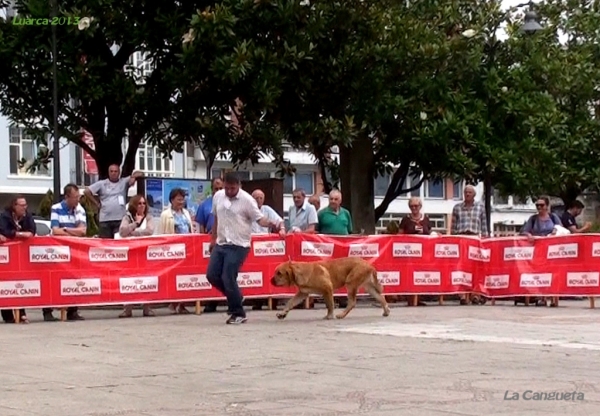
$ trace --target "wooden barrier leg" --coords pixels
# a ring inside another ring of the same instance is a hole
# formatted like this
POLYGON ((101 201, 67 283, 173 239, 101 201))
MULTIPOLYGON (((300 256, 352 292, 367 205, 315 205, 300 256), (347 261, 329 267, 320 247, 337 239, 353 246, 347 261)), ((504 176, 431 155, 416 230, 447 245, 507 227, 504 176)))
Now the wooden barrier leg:
POLYGON ((310 297, 311 296, 308 296, 305 301, 305 309, 310 309, 311 304, 310 297))
POLYGON ((595 307, 595 297, 589 297, 590 307, 592 309, 596 308, 595 307))
POLYGON ((195 303, 195 314, 197 315, 201 315, 202 313, 201 301, 197 300, 195 303))
POLYGON ((60 319, 63 323, 64 322, 67 320, 67 308, 63 308, 61 309, 60 310, 60 319))
POLYGON ((531 297, 527 296, 525 298, 525 306, 529 306, 530 302, 530 298, 531 297))
POLYGON ((439 296, 439 297, 438 301, 440 306, 443 306, 444 304, 444 296, 439 296))
POLYGON ((19 324, 21 320, 20 311, 19 309, 14 309, 13 312, 13 316, 15 323, 19 324))
POLYGON ((491 301, 491 305, 494 306, 495 306, 496 302, 495 298, 492 298, 491 301))
POLYGON ((418 295, 413 295, 412 298, 412 303, 408 305, 410 306, 418 306, 418 295))
POLYGON ((273 298, 268 298, 268 308, 269 310, 273 310, 273 298))

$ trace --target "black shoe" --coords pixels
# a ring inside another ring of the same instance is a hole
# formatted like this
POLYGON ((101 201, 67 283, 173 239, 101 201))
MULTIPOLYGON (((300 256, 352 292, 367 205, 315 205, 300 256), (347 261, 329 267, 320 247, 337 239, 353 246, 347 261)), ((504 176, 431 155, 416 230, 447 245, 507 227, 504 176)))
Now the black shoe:
POLYGON ((11 319, 3 321, 7 324, 13 324, 17 322, 13 319, 11 319))
POLYGON ((81 321, 86 319, 80 315, 76 312, 75 313, 69 314, 67 316, 67 321, 81 321))
POLYGON ((235 316, 231 316, 227 319, 226 324, 232 324, 237 325, 242 324, 247 322, 247 317, 235 316))
POLYGON ((53 316, 52 312, 48 312, 43 314, 43 318, 45 322, 54 322, 59 320, 53 316))
POLYGON ((217 312, 217 307, 212 305, 208 306, 206 306, 203 311, 203 313, 213 313, 217 312))

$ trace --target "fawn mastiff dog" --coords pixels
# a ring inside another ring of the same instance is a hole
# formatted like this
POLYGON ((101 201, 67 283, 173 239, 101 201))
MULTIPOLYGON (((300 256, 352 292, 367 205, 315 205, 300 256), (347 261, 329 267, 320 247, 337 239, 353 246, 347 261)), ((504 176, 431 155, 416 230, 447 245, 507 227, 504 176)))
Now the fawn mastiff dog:
POLYGON ((350 257, 316 262, 297 262, 289 261, 278 266, 271 280, 271 284, 278 287, 289 286, 296 286, 299 292, 286 304, 285 309, 277 314, 278 319, 284 319, 291 310, 303 301, 311 294, 317 294, 323 296, 327 309, 327 316, 323 319, 334 319, 334 291, 346 286, 348 296, 348 304, 344 311, 338 314, 335 318, 344 319, 356 305, 356 298, 359 288, 363 288, 380 303, 383 309, 383 316, 389 316, 390 310, 385 299, 382 295, 383 289, 377 278, 377 273, 374 267, 363 259, 350 257))

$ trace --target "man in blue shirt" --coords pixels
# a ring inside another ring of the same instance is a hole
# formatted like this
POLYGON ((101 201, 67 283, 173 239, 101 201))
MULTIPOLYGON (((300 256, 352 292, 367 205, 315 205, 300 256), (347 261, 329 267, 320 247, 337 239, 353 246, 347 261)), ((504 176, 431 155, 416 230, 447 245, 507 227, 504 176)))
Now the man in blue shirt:
MULTIPOLYGON (((223 182, 221 178, 213 178, 211 185, 212 196, 208 198, 199 206, 196 215, 195 220, 199 228, 199 233, 204 234, 211 234, 214 221, 214 216, 212 213, 212 197, 218 191, 223 189, 223 182)), ((215 312, 219 302, 215 301, 206 302, 204 310, 205 313, 215 312)))
MULTIPOLYGON (((51 206, 51 223, 52 235, 57 236, 80 237, 85 237, 87 232, 87 215, 85 210, 79 202, 80 198, 80 194, 78 186, 74 184, 67 184, 64 189, 63 194, 64 200, 51 206)), ((78 313, 78 307, 69 307, 67 310, 67 321, 74 321, 85 319, 78 313)), ((43 309, 44 321, 54 321, 51 308, 43 309)))

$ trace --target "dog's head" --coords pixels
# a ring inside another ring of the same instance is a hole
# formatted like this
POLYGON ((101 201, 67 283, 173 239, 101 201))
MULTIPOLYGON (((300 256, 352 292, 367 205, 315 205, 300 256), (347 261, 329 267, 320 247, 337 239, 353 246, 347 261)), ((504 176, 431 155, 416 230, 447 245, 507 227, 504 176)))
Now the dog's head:
POLYGON ((302 283, 303 279, 299 274, 298 266, 292 262, 288 261, 279 265, 276 269, 272 278, 271 279, 271 285, 276 287, 297 286, 302 283))

